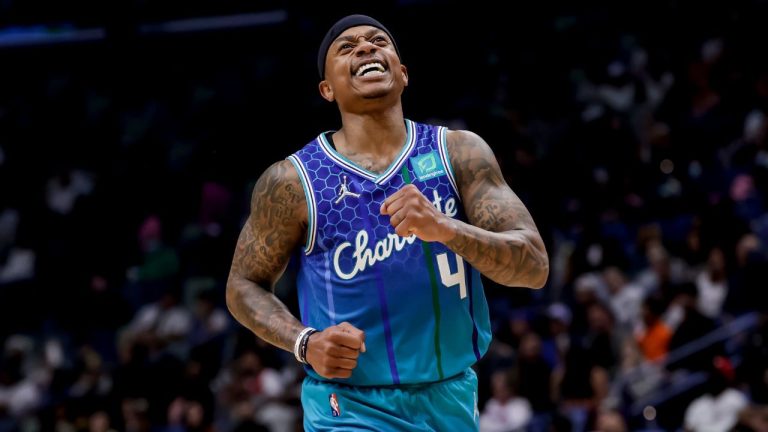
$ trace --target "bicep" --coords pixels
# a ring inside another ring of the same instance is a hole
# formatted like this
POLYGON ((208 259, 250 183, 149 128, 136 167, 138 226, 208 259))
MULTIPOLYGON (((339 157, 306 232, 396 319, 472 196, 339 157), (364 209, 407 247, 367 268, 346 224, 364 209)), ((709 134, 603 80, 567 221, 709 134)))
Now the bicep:
POLYGON ((463 131, 453 131, 449 133, 447 142, 452 164, 456 173, 457 182, 469 223, 485 230, 499 232, 521 229, 535 228, 531 215, 523 203, 506 182, 493 152, 486 142, 474 133, 463 131))
POLYGON ((306 224, 306 204, 302 187, 294 168, 287 160, 276 163, 267 169, 257 182, 252 193, 250 213, 240 233, 234 253, 231 272, 233 276, 242 277, 269 288, 279 277, 285 268, 292 253, 301 242, 306 224))

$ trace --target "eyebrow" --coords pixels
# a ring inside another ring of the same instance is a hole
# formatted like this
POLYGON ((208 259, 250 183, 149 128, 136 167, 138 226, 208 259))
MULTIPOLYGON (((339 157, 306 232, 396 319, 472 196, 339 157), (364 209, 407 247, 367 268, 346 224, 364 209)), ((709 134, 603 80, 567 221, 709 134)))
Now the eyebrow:
MULTIPOLYGON (((341 36, 337 38, 334 42, 334 44, 344 41, 345 42, 354 42, 360 37, 353 35, 349 35, 345 36, 341 36)), ((363 34, 364 38, 369 39, 378 34, 383 34, 385 33, 382 29, 374 28, 363 34)))

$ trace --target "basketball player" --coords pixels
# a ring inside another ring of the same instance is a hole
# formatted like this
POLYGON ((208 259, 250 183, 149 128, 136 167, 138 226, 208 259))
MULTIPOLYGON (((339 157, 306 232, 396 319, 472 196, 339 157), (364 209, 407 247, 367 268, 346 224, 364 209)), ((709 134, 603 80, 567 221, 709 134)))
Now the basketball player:
POLYGON ((410 78, 391 33, 379 22, 362 14, 341 18, 328 32, 318 52, 319 93, 341 111, 341 129, 323 133, 299 151, 265 170, 253 191, 250 214, 238 239, 227 287, 227 303, 234 317, 261 338, 294 354, 309 373, 301 388, 306 431, 329 430, 478 430, 477 378, 470 367, 484 355, 492 336, 480 274, 506 286, 542 288, 548 276, 548 259, 542 239, 526 207, 506 184, 490 147, 477 135, 404 119, 400 97, 410 78), (296 319, 270 291, 296 248, 303 248, 297 281, 301 320, 296 319))

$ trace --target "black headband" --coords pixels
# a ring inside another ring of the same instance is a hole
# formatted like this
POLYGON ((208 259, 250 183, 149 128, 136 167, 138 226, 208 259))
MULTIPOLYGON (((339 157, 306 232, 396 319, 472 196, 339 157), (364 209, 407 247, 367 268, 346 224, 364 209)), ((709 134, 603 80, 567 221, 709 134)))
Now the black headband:
POLYGON ((335 39, 348 28, 357 26, 366 25, 378 28, 384 31, 390 38, 399 58, 400 56, 399 51, 392 35, 386 27, 378 21, 368 16, 356 14, 347 16, 336 22, 327 32, 320 46, 318 53, 318 70, 320 75, 320 79, 324 79, 325 65, 325 61, 328 49, 335 39))

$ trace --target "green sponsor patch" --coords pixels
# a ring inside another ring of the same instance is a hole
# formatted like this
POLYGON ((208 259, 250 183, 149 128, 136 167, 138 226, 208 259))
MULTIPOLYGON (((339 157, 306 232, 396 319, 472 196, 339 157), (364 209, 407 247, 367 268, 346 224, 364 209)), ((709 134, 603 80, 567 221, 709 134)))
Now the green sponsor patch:
POLYGON ((446 170, 437 152, 433 151, 426 154, 413 157, 410 159, 411 165, 419 181, 423 181, 446 174, 446 170))

